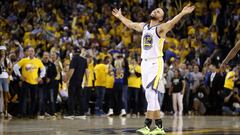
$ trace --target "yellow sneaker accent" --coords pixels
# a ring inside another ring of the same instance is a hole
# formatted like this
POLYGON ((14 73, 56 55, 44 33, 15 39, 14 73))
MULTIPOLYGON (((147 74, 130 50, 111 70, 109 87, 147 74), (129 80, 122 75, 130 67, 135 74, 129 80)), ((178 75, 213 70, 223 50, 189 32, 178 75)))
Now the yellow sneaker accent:
POLYGON ((146 126, 142 128, 137 130, 136 132, 143 135, 149 135, 150 131, 150 129, 146 126))
POLYGON ((157 127, 148 134, 153 135, 165 135, 166 134, 163 128, 160 128, 156 126, 157 127))

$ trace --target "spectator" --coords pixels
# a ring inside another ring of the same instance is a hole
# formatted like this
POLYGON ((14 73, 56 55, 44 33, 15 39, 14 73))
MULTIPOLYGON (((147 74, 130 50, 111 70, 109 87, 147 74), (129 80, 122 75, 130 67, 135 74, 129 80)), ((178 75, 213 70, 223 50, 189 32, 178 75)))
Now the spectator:
POLYGON ((222 94, 224 82, 224 77, 219 70, 220 69, 217 69, 215 65, 210 65, 210 68, 211 72, 210 77, 207 81, 207 86, 208 86, 210 91, 209 92, 209 97, 212 97, 210 98, 209 99, 209 103, 211 107, 209 109, 210 114, 216 115, 220 115, 221 113, 221 108, 223 103, 222 102, 222 94))
MULTIPOLYGON (((9 100, 9 105, 8 103, 9 107, 7 108, 9 108, 9 112, 10 114, 15 116, 19 115, 19 96, 20 88, 19 83, 20 81, 18 76, 14 73, 12 69, 13 69, 13 66, 9 69, 11 69, 11 72, 9 74, 9 81, 10 79, 9 86, 9 92, 11 96, 11 98, 9 100)), ((14 65, 18 62, 17 61, 16 55, 17 54, 13 53, 9 55, 9 60, 11 61, 12 65, 14 65)))
POLYGON ((126 116, 126 112, 128 107, 128 78, 130 73, 129 72, 129 65, 126 57, 124 56, 120 56, 120 59, 123 63, 123 80, 122 95, 122 108, 120 116, 126 116))
POLYGON ((195 64, 192 75, 193 79, 193 86, 192 90, 193 88, 193 93, 195 93, 196 89, 200 84, 200 81, 203 80, 203 76, 201 72, 199 71, 199 67, 196 65, 195 64))
POLYGON ((109 111, 108 109, 108 114, 106 115, 111 116, 114 114, 114 89, 113 90, 114 84, 114 68, 111 63, 110 57, 107 57, 106 62, 108 67, 108 71, 106 79, 106 99, 108 107, 109 111))
POLYGON ((8 113, 8 109, 9 95, 10 95, 9 90, 9 82, 8 84, 9 73, 11 69, 11 64, 9 60, 6 55, 6 47, 4 46, 0 46, 0 61, 1 63, 0 68, 0 73, 1 71, 0 76, 0 105, 1 103, 0 109, 0 113, 4 113, 4 117, 7 118, 11 118, 12 116, 8 113))
POLYGON ((60 102, 60 109, 63 116, 68 115, 69 106, 68 105, 68 99, 69 97, 68 92, 69 94, 68 89, 68 81, 67 83, 68 79, 67 74, 69 71, 69 67, 70 63, 68 61, 64 61, 66 62, 63 65, 63 69, 61 75, 62 73, 62 82, 60 83, 59 90, 59 97, 58 101, 60 102))
POLYGON ((40 103, 39 110, 40 114, 38 118, 40 119, 44 119, 44 115, 48 112, 45 110, 49 109, 49 112, 50 116, 54 116, 56 110, 56 106, 55 103, 56 103, 54 99, 54 80, 57 74, 57 70, 55 64, 50 61, 50 57, 48 52, 44 52, 43 55, 42 62, 44 65, 46 69, 46 74, 44 78, 43 79, 43 83, 39 85, 39 105, 40 103), (49 108, 46 107, 49 106, 49 108))
POLYGON ((136 118, 138 112, 139 112, 138 108, 139 96, 141 81, 141 69, 140 65, 135 61, 137 60, 131 59, 129 64, 129 68, 130 76, 128 78, 128 108, 127 110, 128 114, 132 114, 132 118, 136 118))
POLYGON ((67 75, 68 77, 68 105, 69 109, 68 116, 64 117, 68 119, 79 118, 85 118, 83 107, 83 102, 82 100, 84 95, 83 94, 82 83, 84 74, 86 74, 87 64, 87 60, 80 56, 81 51, 79 47, 74 47, 74 55, 70 63, 69 71, 67 75))
POLYGON ((28 57, 26 58, 22 58, 18 63, 14 65, 14 70, 15 74, 19 76, 21 78, 22 82, 22 87, 19 97, 20 95, 20 111, 22 116, 26 116, 35 117, 37 113, 36 105, 37 105, 38 88, 38 84, 40 84, 42 83, 42 79, 45 75, 46 74, 46 70, 41 60, 35 57, 35 51, 33 47, 29 47, 28 50, 28 57), (38 75, 38 69, 40 69, 40 75, 38 75), (20 68, 22 69, 20 73, 20 68))
POLYGON ((171 93, 170 88, 171 90, 171 82, 174 76, 173 68, 171 68, 167 66, 166 65, 166 69, 163 71, 166 72, 166 77, 167 83, 166 88, 166 92, 164 96, 163 103, 163 107, 162 107, 164 111, 169 112, 173 111, 172 110, 172 106, 169 106, 169 104, 172 104, 172 100, 171 93))
MULTIPOLYGON (((63 66, 60 58, 58 53, 56 51, 52 51, 50 55, 51 55, 51 60, 54 64, 56 68, 57 72, 57 74, 54 80, 53 79, 54 91, 54 103, 56 103, 58 94, 59 92, 59 85, 61 85, 62 81, 62 76, 63 66)), ((57 110, 56 111, 57 113, 57 110)))
POLYGON ((236 76, 236 68, 234 69, 233 70, 228 72, 225 78, 224 87, 224 94, 228 95, 232 92, 230 91, 233 91, 234 85, 235 80, 237 79, 236 76))
POLYGON ((115 61, 114 62, 114 68, 115 66, 114 73, 115 80, 114 85, 114 94, 116 105, 116 109, 117 113, 120 113, 120 116, 126 116, 126 110, 124 108, 123 95, 124 97, 123 93, 123 89, 124 73, 123 62, 124 62, 121 55, 118 55, 115 61))
POLYGON ((174 72, 174 76, 171 82, 172 86, 171 89, 173 105, 174 112, 174 116, 182 116, 183 110, 183 96, 185 91, 186 85, 186 83, 182 76, 181 77, 180 72, 177 68, 174 72))
POLYGON ((114 110, 114 88, 113 90, 114 84, 114 68, 111 61, 111 58, 107 56, 105 60, 106 60, 107 65, 108 69, 108 71, 106 79, 106 95, 105 99, 108 111, 107 117, 108 116, 112 116, 114 113, 113 108, 114 110))
POLYGON ((91 113, 90 106, 89 107, 90 103, 89 103, 92 96, 93 96, 94 88, 94 62, 92 56, 88 56, 87 59, 88 66, 87 71, 88 71, 87 73, 87 77, 85 75, 85 80, 83 81, 85 81, 84 92, 85 97, 84 108, 84 112, 88 115, 92 114, 91 113), (86 79, 87 78, 87 81, 86 79))
POLYGON ((99 59, 96 66, 94 67, 95 79, 95 86, 97 94, 95 108, 95 115, 100 116, 106 115, 105 114, 103 110, 103 102, 105 94, 106 82, 106 78, 108 70, 106 64, 105 65, 104 60, 100 59, 99 59))
POLYGON ((196 90, 196 88, 200 85, 200 81, 203 79, 203 75, 202 74, 199 70, 199 66, 195 65, 194 64, 193 71, 192 73, 191 71, 191 79, 193 79, 189 81, 191 82, 190 89, 190 95, 189 93, 190 104, 189 102, 190 108, 189 107, 190 111, 193 104, 193 95, 195 94, 196 90))

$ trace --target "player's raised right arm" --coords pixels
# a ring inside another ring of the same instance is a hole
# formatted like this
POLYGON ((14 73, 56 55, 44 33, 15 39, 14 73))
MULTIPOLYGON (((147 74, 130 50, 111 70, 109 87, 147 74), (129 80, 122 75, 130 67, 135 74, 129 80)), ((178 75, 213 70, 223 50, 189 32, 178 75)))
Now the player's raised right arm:
POLYGON ((238 40, 236 44, 231 50, 228 54, 226 58, 223 60, 222 65, 226 64, 235 57, 237 53, 240 49, 240 40, 238 40))
POLYGON ((117 18, 125 25, 129 28, 133 29, 137 31, 142 32, 143 30, 144 23, 139 23, 133 22, 122 15, 121 10, 120 8, 119 10, 115 8, 115 9, 112 10, 112 14, 117 18))

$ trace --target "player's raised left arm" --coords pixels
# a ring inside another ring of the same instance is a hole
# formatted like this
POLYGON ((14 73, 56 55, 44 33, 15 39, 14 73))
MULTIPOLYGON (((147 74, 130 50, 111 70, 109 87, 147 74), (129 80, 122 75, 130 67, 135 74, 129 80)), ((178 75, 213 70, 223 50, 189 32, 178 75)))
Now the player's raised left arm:
POLYGON ((167 32, 172 30, 172 29, 175 25, 176 24, 180 21, 183 16, 188 14, 192 13, 195 8, 195 6, 191 6, 189 3, 188 5, 184 7, 182 11, 172 19, 166 22, 164 25, 163 29, 166 34, 167 32))

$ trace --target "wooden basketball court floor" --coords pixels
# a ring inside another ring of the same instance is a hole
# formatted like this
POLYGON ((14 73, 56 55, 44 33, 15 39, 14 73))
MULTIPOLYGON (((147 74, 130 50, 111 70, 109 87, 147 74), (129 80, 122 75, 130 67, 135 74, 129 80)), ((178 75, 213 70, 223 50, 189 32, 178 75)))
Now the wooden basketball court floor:
MULTIPOLYGON (((83 119, 76 119, 72 120, 60 119, 56 120, 48 119, 43 120, 25 119, 18 119, 6 120, 0 119, 0 135, 111 135, 109 134, 118 135, 137 135, 135 131, 139 128, 143 126, 144 117, 134 118, 105 117, 92 117, 94 116, 83 119)), ((229 135, 240 135, 240 117, 238 116, 233 117, 219 116, 185 116, 181 117, 165 116, 163 119, 164 124, 164 128, 167 135, 229 135)))

